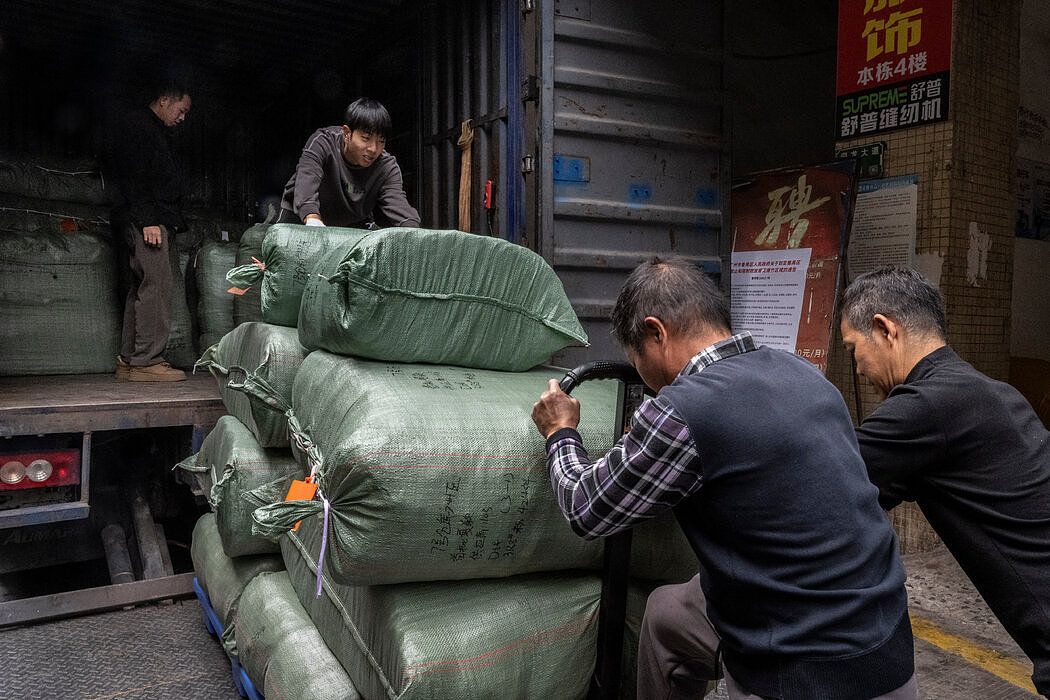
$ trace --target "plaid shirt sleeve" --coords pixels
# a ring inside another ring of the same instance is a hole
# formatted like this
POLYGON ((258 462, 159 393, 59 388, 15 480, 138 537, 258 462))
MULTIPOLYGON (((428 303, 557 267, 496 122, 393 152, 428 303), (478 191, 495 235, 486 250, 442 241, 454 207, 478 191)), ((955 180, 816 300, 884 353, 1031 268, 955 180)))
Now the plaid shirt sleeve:
POLYGON ((553 488, 561 510, 577 534, 588 539, 609 535, 628 528, 673 506, 700 488, 702 480, 698 451, 685 423, 668 402, 658 396, 643 403, 633 417, 631 429, 603 458, 591 461, 576 430, 562 429, 551 435, 547 442, 547 464, 553 488))

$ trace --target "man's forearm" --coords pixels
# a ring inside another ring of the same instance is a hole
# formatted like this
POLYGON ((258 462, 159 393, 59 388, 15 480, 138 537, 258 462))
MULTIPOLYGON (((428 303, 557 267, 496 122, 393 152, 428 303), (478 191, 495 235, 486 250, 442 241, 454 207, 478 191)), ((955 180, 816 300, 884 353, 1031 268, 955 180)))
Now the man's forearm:
POLYGON ((613 534, 654 516, 659 512, 672 507, 701 486, 702 478, 697 452, 687 428, 667 405, 647 400, 634 416, 631 431, 617 442, 606 455, 592 462, 576 429, 564 428, 551 434, 547 442, 547 461, 551 482, 560 508, 575 532, 582 537, 591 538, 613 534))
POLYGON ((596 518, 590 504, 580 490, 580 481, 586 471, 594 467, 583 445, 582 440, 577 431, 571 428, 563 428, 551 434, 547 440, 547 461, 548 473, 557 503, 564 516, 576 534, 587 539, 593 539, 602 535, 600 518, 596 518))

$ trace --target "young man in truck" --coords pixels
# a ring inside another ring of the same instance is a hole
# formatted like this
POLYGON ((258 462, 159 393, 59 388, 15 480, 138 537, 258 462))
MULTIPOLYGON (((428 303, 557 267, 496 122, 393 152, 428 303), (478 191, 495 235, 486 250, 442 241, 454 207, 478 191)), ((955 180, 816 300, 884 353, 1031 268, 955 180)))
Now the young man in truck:
POLYGON ((170 130, 184 121, 193 103, 187 89, 177 82, 169 82, 157 90, 148 105, 132 111, 127 117, 111 148, 111 162, 116 167, 119 197, 112 215, 113 225, 122 237, 130 274, 130 285, 125 301, 120 355, 117 359, 116 379, 124 381, 165 382, 186 380, 185 373, 169 364, 163 357, 171 326, 171 305, 176 232, 187 228, 181 211, 182 179, 172 148, 170 130))
POLYGON ((706 682, 724 674, 730 699, 917 698, 912 637, 897 539, 865 474, 849 413, 838 391, 813 364, 791 353, 757 345, 749 333, 732 334, 728 304, 716 285, 696 265, 680 260, 653 260, 632 271, 613 308, 613 328, 630 361, 656 396, 644 402, 632 418, 630 429, 603 458, 590 460, 577 433, 581 406, 552 380, 533 409, 533 419, 547 442, 547 462, 558 503, 576 534, 589 538, 613 534, 671 508, 700 561, 700 574, 687 583, 657 588, 649 598, 640 634, 638 693, 639 698, 682 698, 703 695, 706 682))
POLYGON ((419 214, 407 201, 400 169, 394 156, 385 151, 387 136, 391 129, 391 118, 385 107, 374 99, 362 97, 347 106, 342 126, 323 127, 314 132, 305 144, 295 171, 285 186, 278 223, 304 223, 310 226, 334 226, 355 228, 418 227, 421 223, 419 214))

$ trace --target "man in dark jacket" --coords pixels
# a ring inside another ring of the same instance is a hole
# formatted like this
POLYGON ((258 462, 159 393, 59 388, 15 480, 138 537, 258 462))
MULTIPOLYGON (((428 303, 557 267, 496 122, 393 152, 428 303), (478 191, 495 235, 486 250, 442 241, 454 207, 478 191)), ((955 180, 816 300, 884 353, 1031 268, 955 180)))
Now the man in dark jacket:
POLYGON ((730 698, 872 698, 915 699, 917 693, 903 569, 894 534, 867 479, 848 412, 840 394, 812 364, 794 354, 757 345, 749 333, 731 334, 728 303, 713 282, 696 266, 678 259, 641 264, 629 277, 614 306, 613 327, 629 359, 656 396, 644 402, 632 418, 630 430, 603 458, 590 460, 577 433, 581 406, 552 380, 533 410, 533 419, 547 442, 547 462, 558 503, 576 533, 588 538, 613 534, 672 508, 700 562, 700 575, 688 583, 658 588, 649 599, 640 635, 638 694, 639 698, 685 698, 704 693, 704 681, 724 673, 730 698))
POLYGON ((990 379, 965 362, 947 344, 945 311, 938 291, 919 273, 903 267, 886 267, 858 277, 844 293, 840 323, 844 344, 854 353, 857 374, 866 378, 883 400, 856 430, 869 477, 879 489, 882 505, 888 509, 906 500, 915 502, 999 619, 1034 664, 1033 683, 1041 694, 1050 696, 1050 435, 1024 397, 1010 385, 990 379))
POLYGON ((348 105, 342 126, 323 127, 312 134, 303 149, 296 170, 285 186, 278 223, 303 223, 307 225, 364 228, 400 226, 420 227, 420 215, 407 201, 400 169, 394 156, 384 150, 391 123, 390 115, 384 106, 373 99, 364 97, 348 105))
POLYGON ((113 226, 122 236, 130 269, 130 285, 125 304, 120 355, 117 359, 117 379, 125 381, 180 381, 186 378, 185 373, 167 363, 163 357, 171 325, 175 233, 186 228, 181 211, 182 179, 171 147, 170 130, 184 120, 191 107, 191 97, 182 85, 170 83, 158 90, 149 104, 130 113, 116 137, 110 155, 117 172, 119 197, 113 212, 113 226))

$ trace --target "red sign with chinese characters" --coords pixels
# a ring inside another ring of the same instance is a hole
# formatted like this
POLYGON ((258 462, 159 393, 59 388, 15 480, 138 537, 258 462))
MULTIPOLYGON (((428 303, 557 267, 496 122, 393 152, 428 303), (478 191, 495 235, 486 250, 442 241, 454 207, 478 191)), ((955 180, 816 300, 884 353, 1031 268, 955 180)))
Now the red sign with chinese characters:
POLYGON ((734 183, 731 198, 733 237, 731 281, 734 330, 769 331, 776 334, 772 327, 790 316, 790 322, 797 325, 788 335, 794 338, 793 350, 825 371, 830 344, 842 256, 847 241, 855 195, 856 161, 846 160, 820 166, 779 170, 755 174, 734 183), (802 289, 792 289, 791 267, 801 260, 809 262, 799 283, 802 289), (797 297, 793 303, 785 301, 792 293, 797 297), (764 259, 775 261, 770 264, 755 262, 764 259))
POLYGON ((874 134, 946 120, 948 116, 948 83, 950 71, 952 16, 952 0, 839 0, 837 76, 838 138, 843 139, 874 134))

